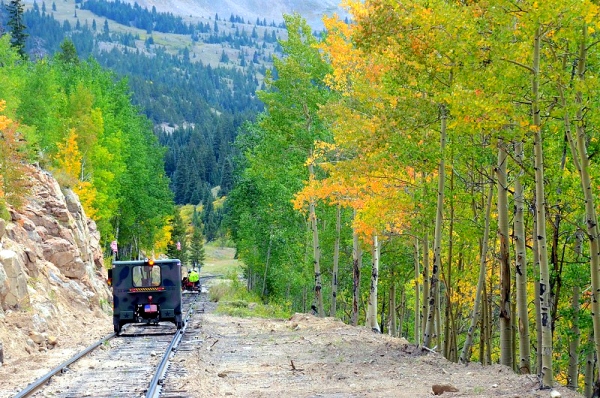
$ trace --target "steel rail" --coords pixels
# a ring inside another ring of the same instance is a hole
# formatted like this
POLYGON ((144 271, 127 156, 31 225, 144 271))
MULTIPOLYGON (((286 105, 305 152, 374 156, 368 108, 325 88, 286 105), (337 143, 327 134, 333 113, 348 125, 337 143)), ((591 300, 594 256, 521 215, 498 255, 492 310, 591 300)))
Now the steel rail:
POLYGON ((82 351, 77 354, 59 365, 51 370, 47 373, 36 380, 32 383, 26 388, 12 398, 21 398, 26 397, 30 395, 41 386, 46 382, 53 376, 62 371, 70 365, 89 353, 102 344, 107 341, 115 337, 117 333, 111 333, 86 348, 82 351))
POLYGON ((175 350, 179 344, 187 327, 189 321, 194 311, 194 306, 199 295, 196 295, 190 306, 190 308, 187 313, 183 327, 177 331, 158 366, 153 378, 148 387, 146 394, 146 398, 158 398, 160 394, 161 386, 169 361, 171 354, 171 352, 175 350))

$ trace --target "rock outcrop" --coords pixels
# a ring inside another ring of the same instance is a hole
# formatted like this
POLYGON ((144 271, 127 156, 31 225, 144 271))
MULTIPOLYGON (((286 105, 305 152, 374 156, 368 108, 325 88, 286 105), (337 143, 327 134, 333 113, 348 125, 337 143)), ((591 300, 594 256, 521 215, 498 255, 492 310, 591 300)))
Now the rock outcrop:
POLYGON ((106 283, 106 271, 103 265, 103 257, 100 245, 100 235, 93 220, 87 218, 77 196, 70 190, 62 190, 51 174, 38 168, 30 167, 31 190, 30 196, 20 210, 9 208, 11 219, 7 221, 0 218, 0 342, 4 343, 5 354, 10 347, 18 347, 20 342, 26 347, 30 346, 33 350, 51 348, 61 339, 57 336, 68 334, 71 328, 70 323, 84 312, 91 313, 91 319, 95 317, 105 319, 109 318, 111 293, 106 283), (2 335, 11 336, 10 341, 2 340, 2 335), (56 340, 49 343, 48 336, 56 340))

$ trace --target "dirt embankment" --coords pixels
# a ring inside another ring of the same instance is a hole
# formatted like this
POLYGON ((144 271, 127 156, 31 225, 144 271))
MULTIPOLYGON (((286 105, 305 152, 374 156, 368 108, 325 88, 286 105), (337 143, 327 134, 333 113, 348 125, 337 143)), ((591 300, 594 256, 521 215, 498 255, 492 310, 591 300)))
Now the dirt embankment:
POLYGON ((479 364, 461 365, 447 361, 441 355, 422 350, 402 339, 374 333, 365 327, 353 327, 331 318, 318 318, 311 315, 297 314, 288 320, 248 319, 205 314, 199 326, 201 339, 194 349, 183 351, 177 359, 187 368, 188 376, 170 382, 194 397, 404 397, 432 397, 434 391, 445 397, 550 397, 579 398, 583 396, 559 386, 556 391, 539 390, 537 377, 530 375, 518 375, 502 365, 483 367, 479 364))

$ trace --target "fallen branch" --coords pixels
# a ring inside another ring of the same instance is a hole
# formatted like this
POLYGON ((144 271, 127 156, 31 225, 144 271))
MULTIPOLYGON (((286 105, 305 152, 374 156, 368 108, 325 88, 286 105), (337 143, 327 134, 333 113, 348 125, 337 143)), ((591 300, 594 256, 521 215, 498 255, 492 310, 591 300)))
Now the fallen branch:
POLYGON ((303 369, 300 369, 296 368, 292 360, 290 360, 291 365, 292 369, 290 370, 295 371, 303 371, 303 369))

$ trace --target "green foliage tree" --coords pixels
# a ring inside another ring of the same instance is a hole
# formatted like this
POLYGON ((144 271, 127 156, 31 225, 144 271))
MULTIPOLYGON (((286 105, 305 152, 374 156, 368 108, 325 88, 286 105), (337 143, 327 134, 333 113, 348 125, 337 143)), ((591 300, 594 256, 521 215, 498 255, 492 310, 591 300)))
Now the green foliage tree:
POLYGON ((167 246, 167 256, 170 258, 179 258, 185 265, 188 256, 187 249, 187 238, 186 227, 180 213, 179 208, 175 207, 173 217, 171 221, 171 238, 167 246))
POLYGON ((18 131, 18 125, 12 120, 2 114, 6 106, 5 101, 0 100, 0 203, 0 218, 7 218, 9 215, 6 208, 8 204, 17 208, 22 205, 24 196, 29 192, 26 180, 27 178, 27 170, 24 164, 24 155, 22 151, 24 144, 21 136, 18 131))
POLYGON ((59 169, 61 164, 78 165, 73 175, 84 205, 97 224, 104 245, 118 237, 121 258, 137 257, 152 250, 173 206, 173 198, 164 169, 164 149, 160 146, 148 120, 132 105, 127 84, 92 60, 78 63, 74 57, 58 58, 52 62, 23 63, 6 35, 0 39, 0 97, 6 99, 6 114, 21 122, 19 129, 20 152, 24 159, 37 162, 45 168, 59 169), (71 157, 64 157, 66 148, 78 148, 71 157))
MULTIPOLYGON (((288 40, 281 43, 285 56, 275 61, 277 79, 269 78, 267 90, 258 94, 267 109, 255 123, 247 125, 237 138, 237 145, 244 157, 238 160, 237 178, 233 189, 227 199, 228 220, 238 251, 238 256, 244 260, 250 287, 263 295, 275 298, 291 297, 293 309, 305 309, 311 305, 306 301, 307 290, 320 290, 320 283, 315 280, 312 251, 313 241, 306 219, 294 211, 291 202, 293 196, 309 178, 309 171, 305 162, 311 152, 315 139, 325 140, 328 134, 327 128, 317 114, 319 107, 327 101, 330 93, 322 81, 329 70, 328 65, 322 60, 316 47, 317 40, 299 15, 285 16, 288 29, 288 40)), ((329 223, 322 221, 334 228, 335 221, 329 223)), ((334 211, 328 216, 335 220, 334 211)))
POLYGON ((61 44, 60 48, 60 52, 57 53, 56 56, 57 61, 63 64, 75 64, 75 65, 79 63, 79 57, 77 51, 73 42, 69 39, 65 39, 61 44))

